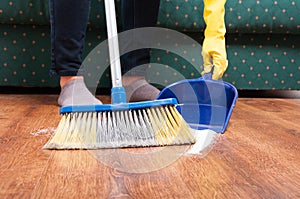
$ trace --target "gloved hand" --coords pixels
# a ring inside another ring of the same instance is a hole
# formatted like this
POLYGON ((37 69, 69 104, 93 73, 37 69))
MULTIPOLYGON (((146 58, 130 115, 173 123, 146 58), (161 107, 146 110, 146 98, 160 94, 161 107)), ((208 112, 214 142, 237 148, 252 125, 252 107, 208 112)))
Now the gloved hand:
POLYGON ((207 73, 212 72, 212 67, 214 66, 213 70, 212 79, 216 80, 222 77, 227 68, 228 64, 226 52, 225 40, 225 36, 226 30, 224 16, 225 18, 225 10, 224 5, 225 7, 226 0, 204 0, 204 20, 206 24, 206 28, 204 34, 205 36, 202 48, 202 53, 204 64, 204 70, 201 75, 203 75, 207 73))

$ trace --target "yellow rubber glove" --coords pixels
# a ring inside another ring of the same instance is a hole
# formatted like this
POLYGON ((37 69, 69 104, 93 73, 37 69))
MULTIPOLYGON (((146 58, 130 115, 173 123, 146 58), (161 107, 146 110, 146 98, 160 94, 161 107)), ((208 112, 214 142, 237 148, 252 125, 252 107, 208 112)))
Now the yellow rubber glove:
POLYGON ((225 7, 226 0, 204 0, 204 20, 206 24, 206 28, 204 34, 205 36, 202 48, 202 53, 204 64, 204 70, 201 75, 203 75, 207 73, 212 72, 212 66, 214 65, 213 73, 211 78, 216 80, 222 77, 227 68, 228 64, 226 51, 225 40, 225 36, 226 30, 224 16, 225 18, 225 10, 224 5, 225 7))

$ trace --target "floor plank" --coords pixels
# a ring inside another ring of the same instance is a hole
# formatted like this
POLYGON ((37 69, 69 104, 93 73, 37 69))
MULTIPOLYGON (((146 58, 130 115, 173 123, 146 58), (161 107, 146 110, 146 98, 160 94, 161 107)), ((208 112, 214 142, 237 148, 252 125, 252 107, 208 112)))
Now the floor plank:
MULTIPOLYGON (((0 198, 300 198, 300 153, 300 99, 292 99, 239 98, 225 134, 221 135, 209 154, 205 156, 195 155, 182 155, 170 162, 161 163, 174 152, 179 153, 186 148, 173 147, 165 148, 160 158, 154 157, 158 149, 150 149, 148 154, 144 156, 145 149, 125 149, 116 151, 112 150, 99 153, 86 150, 52 151, 42 150, 42 146, 46 143, 54 131, 60 119, 58 112, 60 108, 56 105, 57 95, 0 95, 0 180, 0 198), (149 172, 144 172, 143 168, 138 169, 139 165, 150 166, 152 164, 161 166, 156 169, 149 168, 149 172), (135 173, 116 169, 126 166, 136 167, 135 173), (117 152, 119 156, 115 158, 108 165, 105 158, 112 158, 117 152), (142 162, 139 162, 135 157, 141 157, 142 162)), ((109 103, 109 96, 99 96, 105 103, 109 103)))

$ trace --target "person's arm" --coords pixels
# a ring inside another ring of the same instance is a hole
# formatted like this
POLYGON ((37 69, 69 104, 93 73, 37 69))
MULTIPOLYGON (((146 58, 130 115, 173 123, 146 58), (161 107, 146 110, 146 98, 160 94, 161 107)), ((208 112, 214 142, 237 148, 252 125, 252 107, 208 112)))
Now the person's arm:
POLYGON ((212 79, 218 79, 222 77, 227 68, 228 64, 226 52, 225 39, 226 28, 225 25, 225 10, 224 5, 225 7, 226 0, 204 0, 204 20, 206 24, 206 28, 204 34, 205 36, 202 48, 202 53, 204 64, 204 70, 201 75, 208 73, 213 72, 212 76, 212 79), (213 64, 214 66, 213 71, 212 70, 213 64))

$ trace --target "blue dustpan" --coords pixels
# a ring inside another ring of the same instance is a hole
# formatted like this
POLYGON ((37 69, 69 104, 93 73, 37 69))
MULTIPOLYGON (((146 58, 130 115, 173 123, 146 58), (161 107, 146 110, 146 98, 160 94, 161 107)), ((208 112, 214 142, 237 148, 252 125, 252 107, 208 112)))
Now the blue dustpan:
POLYGON ((156 99, 176 98, 178 102, 177 108, 185 120, 190 126, 192 128, 198 130, 209 129, 219 133, 224 133, 228 124, 229 120, 238 97, 238 93, 236 88, 232 85, 226 82, 214 80, 211 79, 211 74, 208 74, 203 77, 197 79, 183 80, 172 84, 164 88, 160 93, 156 99))

